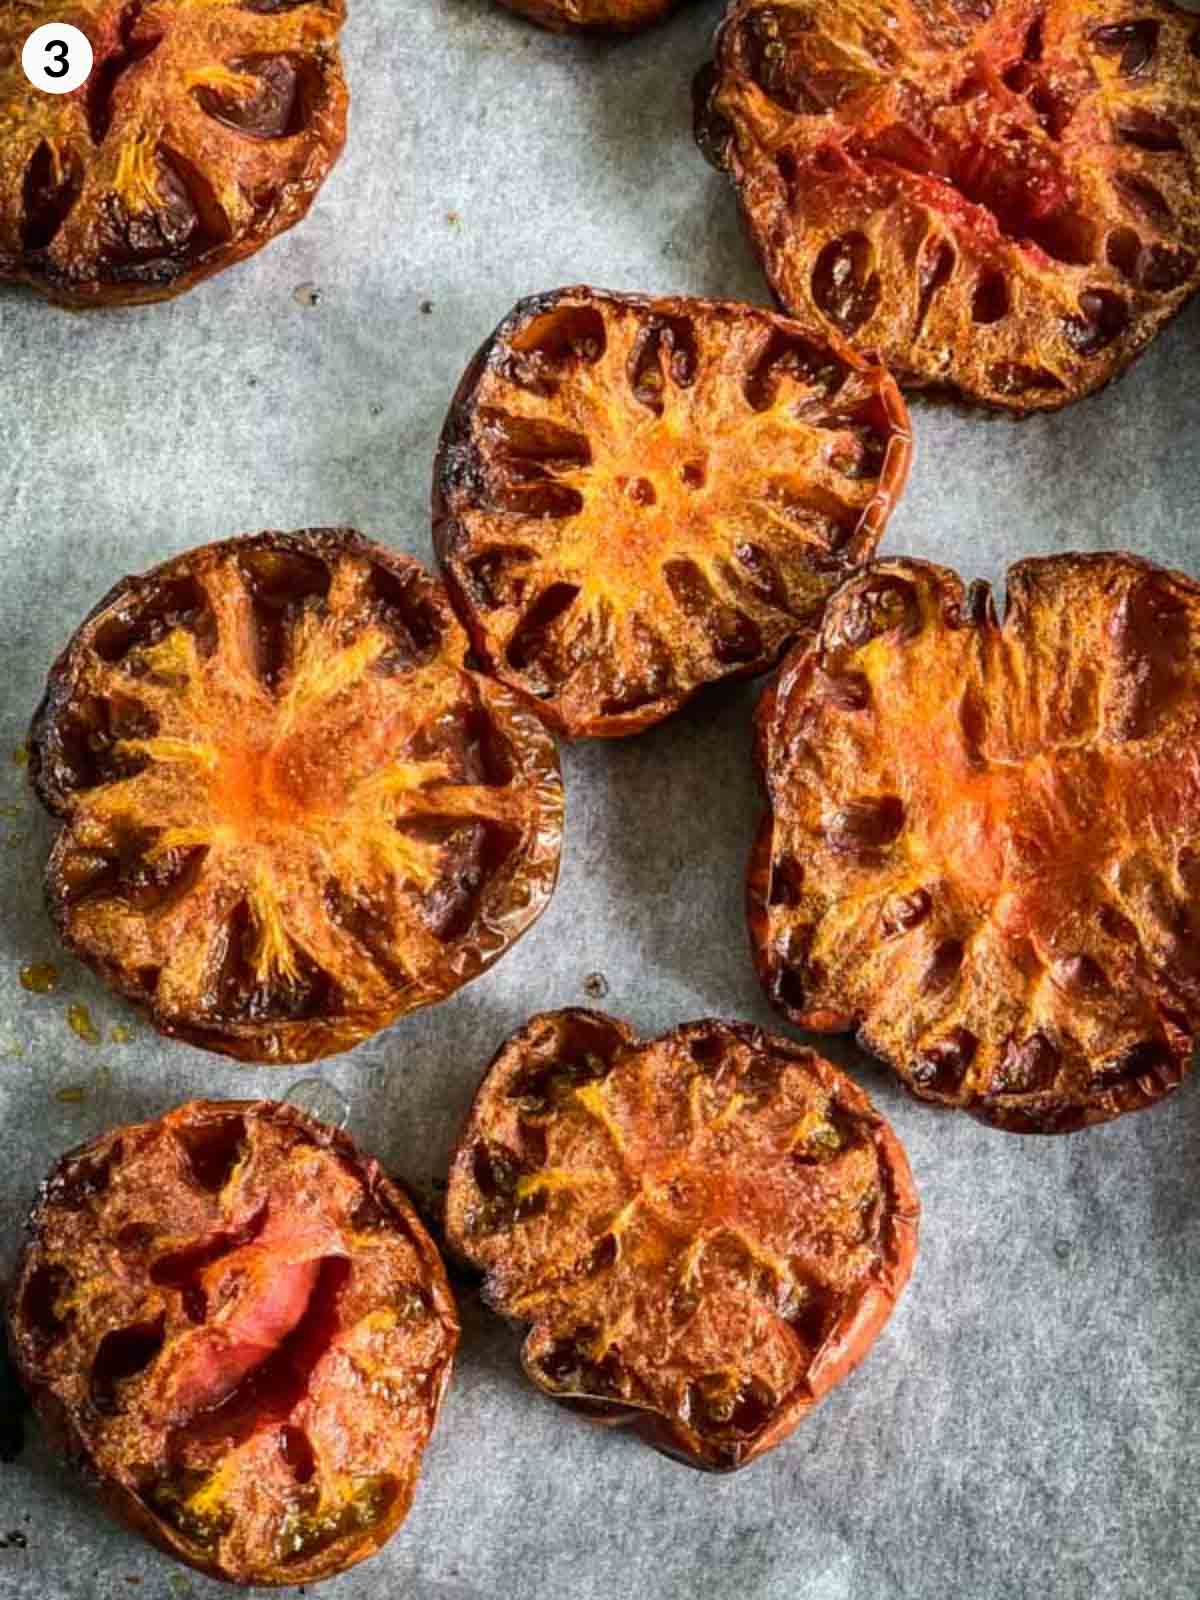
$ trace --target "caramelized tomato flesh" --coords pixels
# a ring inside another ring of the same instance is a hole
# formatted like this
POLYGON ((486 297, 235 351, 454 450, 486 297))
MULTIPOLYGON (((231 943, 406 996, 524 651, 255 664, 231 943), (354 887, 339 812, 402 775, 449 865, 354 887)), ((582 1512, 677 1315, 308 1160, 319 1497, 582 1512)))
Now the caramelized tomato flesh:
POLYGON ((63 822, 46 871, 50 903, 66 944, 139 1005, 163 1031, 250 1061, 297 1061, 342 1050, 418 1006, 441 1000, 500 956, 540 914, 554 888, 561 837, 562 793, 554 742, 512 693, 467 667, 468 644, 440 585, 413 562, 344 529, 265 534, 200 548, 117 586, 84 623, 54 668, 31 734, 31 774, 41 798, 63 822))
POLYGON ((483 347, 463 378, 443 430, 434 482, 434 538, 448 587, 478 653, 497 676, 527 697, 552 726, 574 737, 633 733, 663 719, 708 682, 764 671, 817 612, 834 583, 872 556, 906 480, 911 450, 908 413, 890 376, 854 355, 836 334, 820 338, 787 319, 751 306, 691 299, 650 300, 579 287, 522 301, 483 347))
POLYGON ((241 1583, 293 1585, 332 1576, 378 1550, 405 1517, 449 1375, 458 1333, 456 1311, 437 1252, 404 1197, 346 1136, 280 1104, 261 1102, 192 1102, 150 1123, 119 1128, 62 1158, 34 1209, 9 1301, 9 1336, 18 1371, 40 1414, 69 1454, 85 1461, 109 1508, 172 1555, 212 1575, 241 1583))
POLYGON ((1132 7, 1120 0, 938 0, 876 9, 847 0, 735 0, 720 30, 714 65, 697 81, 698 133, 704 150, 733 177, 751 237, 779 301, 796 316, 878 354, 906 383, 952 389, 966 398, 1017 414, 1055 409, 1096 389, 1121 372, 1200 286, 1200 51, 1194 13, 1160 0, 1132 7))
POLYGON ((890 1128, 846 1076, 807 1049, 747 1026, 708 1021, 686 1025, 653 1042, 638 1041, 626 1025, 599 1013, 568 1009, 536 1016, 501 1049, 478 1092, 454 1161, 447 1203, 447 1230, 452 1249, 485 1274, 485 1297, 499 1313, 528 1326, 523 1357, 526 1374, 546 1394, 595 1421, 628 1425, 655 1447, 703 1470, 726 1471, 742 1466, 785 1438, 814 1404, 867 1353, 907 1280, 916 1247, 918 1205, 905 1154, 890 1128))
MULTIPOLYGON (((304 216, 344 144, 348 97, 337 47, 345 0, 250 0, 240 5, 197 0, 74 0, 68 16, 93 45, 94 67, 84 89, 69 95, 30 94, 18 47, 0 52, 0 278, 25 282, 58 303, 79 307, 164 300, 256 251, 304 216)), ((44 22, 65 20, 55 0, 26 0, 20 7, 19 39, 44 22)))
POLYGON ((1200 1010, 1200 970, 1193 955, 1200 889, 1192 827, 1199 797, 1191 752, 1200 724, 1194 657, 1200 630, 1200 585, 1126 554, 1029 559, 1009 570, 1007 616, 1000 624, 985 586, 968 589, 948 570, 915 561, 880 562, 836 592, 819 631, 789 657, 758 711, 758 752, 768 805, 750 868, 751 939, 766 991, 787 1016, 807 1028, 855 1028, 917 1094, 1016 1131, 1062 1132, 1153 1103, 1180 1083, 1200 1010))

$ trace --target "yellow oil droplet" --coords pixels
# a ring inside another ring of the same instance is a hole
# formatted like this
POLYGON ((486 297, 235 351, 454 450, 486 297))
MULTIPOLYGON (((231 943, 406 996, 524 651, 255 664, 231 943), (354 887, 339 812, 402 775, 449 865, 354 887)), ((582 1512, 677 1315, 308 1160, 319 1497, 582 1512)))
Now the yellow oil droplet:
POLYGON ((30 963, 20 968, 19 979, 22 987, 28 992, 38 994, 51 994, 58 988, 59 974, 57 968, 52 963, 30 963))
POLYGON ((110 1030, 110 1038, 113 1043, 122 1044, 130 1042, 134 1036, 133 1028, 124 1024, 114 1024, 110 1030))
POLYGON ((81 1085, 70 1085, 56 1091, 54 1098, 61 1104, 79 1104, 84 1102, 86 1098, 86 1088, 81 1085))
POLYGON ((29 761, 29 750, 27 744, 21 743, 16 746, 13 752, 13 758, 14 764, 20 768, 27 768, 29 761))
POLYGON ((81 1004, 72 1004, 67 1011, 67 1021, 72 1030, 81 1040, 95 1046, 101 1042, 101 1035, 94 1023, 87 1007, 81 1004))

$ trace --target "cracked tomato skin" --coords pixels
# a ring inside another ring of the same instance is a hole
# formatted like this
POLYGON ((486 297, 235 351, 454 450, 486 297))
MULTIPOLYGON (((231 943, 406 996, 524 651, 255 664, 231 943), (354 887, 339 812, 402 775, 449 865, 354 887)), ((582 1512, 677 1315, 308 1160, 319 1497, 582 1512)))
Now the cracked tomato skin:
POLYGON ((434 472, 434 538, 447 585, 479 655, 499 678, 527 696, 551 725, 569 736, 616 736, 639 731, 671 714, 707 682, 764 672, 817 611, 836 582, 872 556, 906 480, 912 444, 907 410, 891 377, 853 354, 837 335, 818 337, 774 313, 747 305, 683 298, 654 300, 574 287, 522 301, 483 346, 461 381, 444 427, 434 472))
POLYGON ((1095 390, 1124 370, 1200 285, 1200 19, 1161 0, 906 0, 887 8, 866 0, 735 0, 719 32, 715 62, 698 80, 698 137, 707 154, 731 173, 745 222, 776 296, 797 317, 830 326, 886 362, 904 384, 937 387, 1016 415, 1056 409, 1095 390))
POLYGON ((815 1404, 867 1354, 908 1279, 916 1249, 919 1206, 906 1156, 893 1131, 849 1078, 810 1050, 749 1026, 709 1020, 681 1026, 654 1042, 640 1041, 625 1024, 597 1012, 569 1009, 536 1016, 501 1048, 479 1090, 454 1157, 447 1200, 447 1240, 454 1251, 485 1274, 484 1297, 494 1310, 528 1328, 522 1353, 526 1374, 541 1391, 598 1423, 630 1427, 653 1447, 699 1469, 730 1472, 783 1440, 815 1404))
POLYGON ((330 1577, 377 1551, 405 1519, 449 1377, 460 1326, 439 1254, 403 1194, 344 1134, 274 1101, 197 1101, 150 1122, 114 1129, 62 1158, 40 1191, 8 1299, 8 1340, 19 1375, 51 1437, 93 1483, 109 1510, 169 1554, 214 1577, 245 1584, 294 1585, 330 1577))
POLYGON ((754 959, 769 997, 798 1027, 857 1031, 862 1045, 887 1061, 914 1094, 1012 1132, 1062 1133, 1153 1104, 1182 1081, 1200 1016, 1200 858, 1195 839, 1200 777, 1194 757, 1200 726, 1195 664, 1200 630, 1200 584, 1124 553, 1027 559, 1009 570, 1006 620, 999 625, 987 585, 965 586, 947 569, 909 560, 878 563, 837 591, 819 630, 789 656, 757 712, 757 752, 768 805, 752 855, 747 888, 754 959))
POLYGON ((640 31, 666 18, 679 5, 679 0, 500 0, 501 4, 552 32, 592 34, 626 34, 640 31))
POLYGON ((555 886, 562 833, 563 791, 552 737, 511 692, 467 667, 468 643, 442 588, 419 564, 342 528, 256 535, 201 547, 116 586, 80 627, 53 668, 30 734, 30 772, 37 794, 62 824, 46 869, 48 903, 64 944, 170 1035, 251 1062, 293 1063, 345 1050, 409 1011, 445 998, 496 960, 542 914, 555 886))
POLYGON ((344 144, 348 98, 336 41, 346 11, 342 0, 0 0, 0 279, 24 282, 59 304, 77 308, 165 300, 256 251, 305 215, 344 144), (96 60, 88 81, 72 94, 57 96, 35 90, 21 70, 21 46, 33 29, 48 21, 69 22, 88 36, 96 60))

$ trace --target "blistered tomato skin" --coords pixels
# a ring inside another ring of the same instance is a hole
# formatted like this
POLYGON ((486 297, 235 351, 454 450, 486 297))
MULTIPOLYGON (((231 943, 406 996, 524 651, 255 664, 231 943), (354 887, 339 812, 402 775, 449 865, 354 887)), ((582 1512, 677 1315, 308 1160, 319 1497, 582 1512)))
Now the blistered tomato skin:
POLYGON ((1120 552, 1031 559, 1009 569, 1006 617, 999 623, 988 588, 918 561, 878 562, 834 594, 819 631, 793 651, 760 702, 756 752, 768 806, 753 850, 747 885, 754 960, 769 998, 800 1028, 857 1031, 864 1046, 886 1060, 916 1096, 1014 1132, 1062 1133, 1153 1104, 1178 1086, 1187 1068, 1200 1018, 1200 859, 1194 838, 1200 791, 1193 754, 1200 731, 1195 661, 1200 629, 1200 584, 1120 552))
POLYGON ((946 0, 881 7, 859 0, 735 0, 719 32, 714 64, 698 80, 698 137, 708 157, 730 172, 748 230, 779 303, 800 319, 831 328, 883 359, 905 385, 934 387, 1015 415, 1056 409, 1097 389, 1123 371, 1200 287, 1200 35, 1194 13, 1157 0, 946 0))
POLYGON ((919 1206, 905 1153, 889 1126, 850 1079, 808 1049, 745 1025, 697 1021, 647 1043, 603 1013, 571 1009, 536 1016, 501 1048, 480 1087, 455 1154, 447 1200, 447 1239, 454 1252, 485 1275, 484 1298, 497 1312, 527 1328, 522 1361, 530 1381, 552 1398, 597 1423, 628 1426, 656 1449, 703 1470, 727 1473, 780 1443, 815 1404, 867 1354, 908 1279, 916 1249, 919 1206))
POLYGON ((341 0, 76 0, 66 10, 54 0, 0 2, 0 279, 24 282, 59 304, 77 308, 165 300, 254 252, 304 216, 344 144, 348 98, 338 51, 338 35, 346 10, 341 0), (21 70, 21 43, 40 23, 68 20, 87 35, 96 59, 89 80, 73 94, 49 96, 34 89, 21 70))
POLYGON ((64 943, 169 1035, 252 1062, 288 1063, 343 1051, 415 1008, 440 1001, 489 966, 539 917, 554 889, 561 843, 563 791, 552 737, 512 692, 467 667, 469 645, 440 584, 415 562, 343 528, 266 534, 200 547, 115 587, 79 628, 53 669, 30 735, 30 771, 37 793, 62 824, 46 869, 49 906, 64 943))
POLYGON ((8 1299, 8 1337, 17 1372, 54 1441, 86 1474, 111 1512, 170 1554, 212 1576, 241 1584, 296 1585, 331 1577, 377 1551, 406 1517, 449 1376, 460 1329, 439 1255, 401 1191, 342 1133, 277 1102, 200 1101, 182 1106, 155 1121, 116 1129, 62 1158, 41 1190, 8 1299))
POLYGON ((434 473, 434 537, 445 580, 480 657, 497 677, 525 695, 552 727, 569 736, 609 737, 637 732, 669 716, 706 683, 763 672, 813 617, 836 582, 872 556, 907 477, 912 443, 907 409, 891 377, 853 354, 836 334, 824 339, 771 312, 745 305, 683 298, 653 300, 575 287, 520 302, 481 349, 460 383, 443 431, 434 473))

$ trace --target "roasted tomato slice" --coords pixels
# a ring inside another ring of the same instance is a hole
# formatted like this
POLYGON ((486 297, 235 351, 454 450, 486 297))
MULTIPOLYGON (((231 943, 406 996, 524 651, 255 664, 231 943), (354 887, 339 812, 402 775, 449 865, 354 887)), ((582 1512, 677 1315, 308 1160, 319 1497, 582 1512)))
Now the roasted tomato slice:
POLYGON ((1200 285, 1200 20, 1162 0, 963 0, 856 6, 830 0, 736 0, 719 33, 715 66, 698 82, 700 142, 737 184, 745 221, 778 298, 797 316, 830 326, 886 361, 904 382, 951 388, 967 398, 1019 414, 1057 408, 1098 388, 1127 366, 1200 285))
POLYGON ((913 561, 881 562, 838 590, 816 635, 793 652, 759 707, 758 751, 768 804, 748 878, 751 935, 760 975, 771 999, 802 1028, 858 1029, 863 1045, 886 1059, 915 1094, 1017 1132, 1062 1132, 1149 1105, 1180 1083, 1200 1016, 1200 782, 1193 757, 1200 729, 1195 661, 1200 643, 1200 584, 1127 555, 1068 555, 1022 562, 1009 572, 1007 617, 999 626, 985 584, 970 588, 945 569, 913 561))
POLYGON ((669 16, 680 0, 499 0, 506 8, 520 14, 553 32, 593 33, 634 33, 652 25, 669 16))
POLYGON ((685 1025, 652 1042, 639 1041, 626 1025, 602 1014, 574 1009, 538 1015, 502 1047, 479 1091, 454 1159, 447 1202, 447 1238, 458 1253, 486 1274, 484 1297, 503 1315, 530 1326, 522 1354, 527 1375, 542 1391, 597 1422, 630 1426, 657 1449, 707 1471, 732 1471, 776 1445, 867 1353, 908 1278, 916 1247, 919 1208, 906 1156, 890 1127, 851 1080, 811 1051, 748 1026, 706 1021, 685 1025))
POLYGON ((456 1311, 438 1253, 403 1195, 345 1135, 277 1102, 198 1102, 182 1106, 156 1121, 115 1129, 60 1160, 34 1209, 8 1304, 9 1343, 22 1381, 56 1441, 85 1469, 111 1510, 170 1554, 216 1577, 251 1584, 303 1584, 336 1574, 379 1549, 405 1518, 449 1376, 459 1330, 456 1311))
POLYGON ((907 409, 888 374, 857 359, 837 336, 816 339, 793 322, 751 306, 691 299, 650 300, 579 288, 522 301, 484 345, 458 387, 441 440, 434 481, 435 542, 451 594, 479 652, 497 676, 534 699, 550 724, 572 736, 633 733, 669 715, 705 682, 765 671, 844 574, 871 557, 906 479, 911 447, 907 409))
POLYGON ((344 144, 347 102, 337 43, 345 0, 74 0, 0 0, 0 279, 24 280, 58 303, 82 306, 166 299, 253 252, 303 217, 344 144), (51 95, 33 91, 21 67, 21 46, 30 32, 45 22, 66 20, 83 30, 96 58, 88 82, 73 94, 51 95))
POLYGON ((440 585, 416 563, 343 529, 265 534, 199 548, 116 586, 79 629, 54 667, 31 733, 31 775, 42 801, 64 822, 47 867, 48 900, 64 943, 122 993, 144 1006, 161 1031, 252 1062, 294 1062, 344 1050, 411 1009, 443 999, 492 962, 539 917, 554 889, 561 839, 562 791, 553 739, 513 693, 465 667, 468 644, 440 585))

